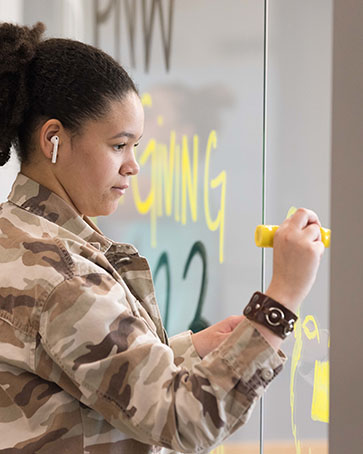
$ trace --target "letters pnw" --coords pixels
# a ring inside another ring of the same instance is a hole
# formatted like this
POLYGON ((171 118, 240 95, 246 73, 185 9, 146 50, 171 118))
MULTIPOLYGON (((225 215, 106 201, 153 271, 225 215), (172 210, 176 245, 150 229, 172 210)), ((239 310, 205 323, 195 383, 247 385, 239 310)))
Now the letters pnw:
POLYGON ((160 32, 161 43, 166 72, 170 70, 171 52, 173 29, 173 21, 175 6, 174 4, 175 0, 139 0, 109 0, 105 1, 99 0, 94 0, 94 43, 96 47, 100 47, 101 34, 100 31, 102 25, 112 23, 113 18, 113 25, 114 35, 113 44, 114 50, 113 55, 119 62, 121 59, 121 25, 122 17, 126 23, 126 34, 128 42, 130 63, 133 68, 137 67, 136 56, 136 44, 137 28, 141 29, 140 39, 142 39, 144 54, 144 71, 148 72, 150 67, 151 57, 151 50, 153 39, 155 32, 155 28, 159 28, 160 32))

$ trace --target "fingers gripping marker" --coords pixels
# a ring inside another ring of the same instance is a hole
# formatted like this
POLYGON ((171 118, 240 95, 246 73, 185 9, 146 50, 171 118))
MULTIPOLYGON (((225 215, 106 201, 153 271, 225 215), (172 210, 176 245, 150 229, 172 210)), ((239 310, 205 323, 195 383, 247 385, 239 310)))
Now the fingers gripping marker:
MULTIPOLYGON (((273 248, 273 242, 274 236, 276 232, 279 227, 278 225, 257 225, 255 232, 255 242, 257 247, 262 247, 264 248, 269 247, 273 248)), ((331 230, 326 228, 320 227, 321 236, 321 240, 325 247, 330 248, 331 230)), ((294 214, 298 209, 295 207, 291 207, 288 212, 286 218, 288 218, 294 214)))

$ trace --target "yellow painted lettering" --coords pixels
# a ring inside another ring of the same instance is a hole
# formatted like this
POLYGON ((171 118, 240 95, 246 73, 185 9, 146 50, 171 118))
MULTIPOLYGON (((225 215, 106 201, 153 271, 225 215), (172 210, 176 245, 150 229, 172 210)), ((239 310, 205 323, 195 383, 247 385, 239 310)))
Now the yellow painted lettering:
POLYGON ((306 336, 309 340, 314 340, 312 339, 317 338, 317 340, 320 344, 320 338, 319 331, 317 323, 315 319, 312 315, 307 315, 304 320, 303 325, 303 329, 306 336), (314 329, 310 331, 308 324, 309 322, 313 325, 314 329))
POLYGON ((161 143, 157 143, 155 153, 156 160, 155 173, 155 181, 153 172, 153 181, 156 187, 156 202, 157 216, 162 218, 163 214, 163 204, 162 189, 163 183, 162 160, 165 153, 167 154, 167 149, 166 145, 161 143))
POLYGON ((187 192, 191 213, 191 218, 195 223, 197 219, 197 202, 198 188, 197 184, 198 170, 198 137, 194 135, 193 142, 193 173, 191 169, 187 136, 182 136, 182 224, 186 225, 187 217, 187 192))
POLYGON ((204 197, 205 217, 208 228, 212 231, 219 229, 219 259, 220 263, 223 263, 224 257, 224 235, 225 213, 226 182, 226 174, 225 170, 221 171, 217 176, 217 177, 209 181, 209 172, 211 151, 217 147, 217 136, 215 131, 211 131, 208 139, 205 162, 204 183, 204 197), (217 188, 221 186, 220 208, 216 218, 212 220, 209 201, 209 192, 210 186, 213 190, 217 188))
POLYGON ((139 160, 140 167, 146 164, 150 157, 151 159, 151 186, 150 191, 145 200, 141 199, 138 182, 138 177, 134 176, 131 180, 132 190, 134 198, 134 202, 137 210, 140 214, 147 214, 150 210, 151 220, 151 243, 152 247, 156 247, 156 203, 155 205, 156 191, 155 185, 156 161, 155 157, 156 141, 152 138, 148 143, 139 160))
POLYGON ((172 212, 173 193, 174 181, 175 155, 175 131, 171 131, 170 136, 169 151, 166 145, 160 147, 159 152, 159 157, 158 162, 160 167, 161 175, 160 181, 162 181, 164 189, 165 210, 166 216, 171 216, 172 212))
POLYGON ((152 107, 152 97, 150 93, 145 92, 145 93, 142 94, 141 99, 142 105, 145 107, 152 107))
POLYGON ((174 209, 175 217, 175 221, 180 222, 180 146, 176 144, 175 151, 175 176, 176 174, 175 183, 175 211, 174 209))

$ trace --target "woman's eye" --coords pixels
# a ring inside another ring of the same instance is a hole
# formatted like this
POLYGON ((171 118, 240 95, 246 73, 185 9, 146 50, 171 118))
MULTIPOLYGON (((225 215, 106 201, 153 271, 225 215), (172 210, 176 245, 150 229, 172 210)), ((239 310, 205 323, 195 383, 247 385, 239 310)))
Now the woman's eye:
POLYGON ((124 147, 125 149, 126 144, 124 143, 120 144, 118 144, 113 146, 113 148, 117 151, 119 151, 123 149, 124 147))
MULTIPOLYGON (((122 151, 125 147, 126 149, 127 144, 125 143, 120 143, 122 144, 117 144, 112 147, 117 151, 122 151)), ((140 144, 138 143, 137 143, 132 146, 135 147, 136 147, 140 144)))

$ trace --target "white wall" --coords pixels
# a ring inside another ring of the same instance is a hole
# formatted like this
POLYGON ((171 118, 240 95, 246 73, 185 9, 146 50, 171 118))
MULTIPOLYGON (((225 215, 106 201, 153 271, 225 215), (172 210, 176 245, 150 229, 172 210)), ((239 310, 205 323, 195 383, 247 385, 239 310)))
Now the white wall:
POLYGON ((23 18, 23 0, 0 0, 0 22, 14 22, 21 23, 23 18))

